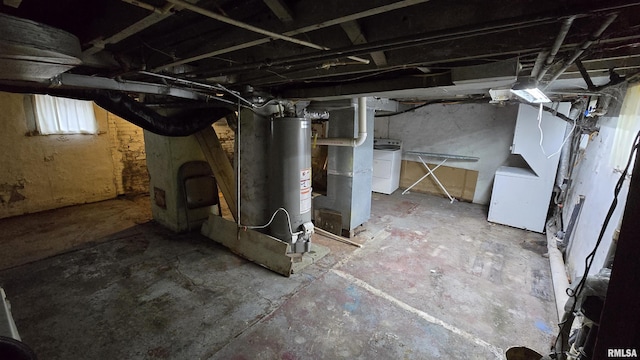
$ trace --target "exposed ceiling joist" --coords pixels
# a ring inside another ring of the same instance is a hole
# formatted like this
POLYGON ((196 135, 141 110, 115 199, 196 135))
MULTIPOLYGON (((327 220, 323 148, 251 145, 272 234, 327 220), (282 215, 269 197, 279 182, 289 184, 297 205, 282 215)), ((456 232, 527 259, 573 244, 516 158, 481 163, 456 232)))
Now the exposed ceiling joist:
MULTIPOLYGON (((356 45, 362 44, 367 42, 366 38, 360 26, 357 21, 353 20, 340 24, 343 29, 353 44, 356 45)), ((380 51, 369 53, 377 67, 383 67, 387 65, 387 61, 384 52, 380 51)))
MULTIPOLYGON (((294 30, 285 32, 281 35, 289 36, 293 36, 341 24, 345 22, 352 21, 400 9, 422 3, 428 2, 430 0, 403 0, 394 3, 369 9, 317 23, 294 30)), ((212 51, 202 54, 179 60, 156 67, 154 71, 162 70, 162 69, 174 66, 181 65, 205 59, 240 50, 249 48, 270 42, 271 38, 267 37, 261 39, 250 41, 229 47, 212 51)))
POLYGON ((291 10, 285 2, 281 0, 263 0, 264 2, 275 15, 283 22, 287 23, 293 21, 293 14, 291 10))
MULTIPOLYGON (((294 92, 285 92, 282 96, 312 97, 352 95, 356 97, 359 93, 353 92, 370 85, 370 91, 389 91, 389 87, 382 82, 376 81, 366 81, 372 73, 394 71, 393 67, 374 70, 366 69, 344 73, 327 73, 321 74, 317 71, 310 70, 298 72, 294 74, 284 73, 280 76, 287 76, 305 82, 304 86, 299 86, 294 92), (367 85, 354 87, 349 85, 352 80, 342 78, 347 75, 352 75, 354 79, 363 79, 367 85)), ((606 59, 583 61, 588 72, 593 76, 607 76, 610 67, 620 70, 629 70, 640 69, 640 53, 626 57, 617 56, 615 61, 606 59)), ((513 56, 538 53, 544 47, 524 47, 502 52, 488 52, 470 53, 463 57, 450 58, 447 60, 458 62, 476 59, 484 59, 492 57, 513 56)), ((251 82, 257 86, 272 86, 288 82, 280 77, 273 76, 269 78, 256 79, 251 82)), ((563 74, 562 78, 580 78, 580 73, 572 67, 563 74)), ((615 44, 620 41, 629 40, 624 36, 623 38, 612 38, 601 41, 605 44, 615 44)), ((567 43, 562 45, 561 50, 575 49, 580 43, 567 43)), ((427 66, 432 65, 428 61, 421 64, 405 64, 409 67, 421 65, 427 66)), ((434 63, 438 63, 444 59, 434 59, 434 63)), ((408 85, 411 82, 404 82, 408 85)))
POLYGON ((358 83, 348 83, 330 86, 305 89, 292 89, 282 94, 287 98, 312 98, 335 97, 352 97, 352 94, 358 94, 371 95, 376 93, 409 89, 423 89, 447 86, 452 85, 450 73, 443 73, 434 75, 417 77, 404 77, 392 79, 380 80, 375 80, 358 83))
MULTIPOLYGON (((330 50, 328 47, 319 45, 308 41, 302 40, 289 36, 277 33, 235 20, 208 10, 188 3, 182 0, 166 0, 173 4, 184 8, 210 18, 238 27, 270 37, 270 38, 282 40, 307 47, 319 50, 330 50)), ((350 59, 361 63, 368 64, 369 60, 354 56, 346 56, 350 59)))
POLYGON ((443 31, 441 30, 389 39, 352 46, 347 46, 339 49, 296 55, 288 57, 273 59, 269 59, 269 64, 265 64, 263 61, 238 65, 215 71, 197 71, 198 75, 218 75, 274 66, 288 67, 312 64, 332 60, 338 57, 343 57, 355 55, 362 55, 377 51, 385 51, 416 47, 478 37, 484 34, 488 36, 527 28, 538 27, 556 22, 556 16, 549 16, 523 20, 523 19, 476 24, 443 31))
POLYGON ((18 8, 20 5, 22 1, 23 0, 3 0, 3 4, 9 6, 16 8, 18 8))
MULTIPOLYGON (((119 32, 105 39, 96 39, 90 43, 93 45, 81 53, 84 56, 91 56, 103 50, 106 45, 117 43, 165 19, 173 14, 170 10, 173 8, 174 4, 169 4, 163 8, 153 12, 152 14, 138 21, 119 32)), ((142 3, 123 0, 125 2, 139 6, 149 10, 149 8, 139 5, 142 3)))
MULTIPOLYGON (((182 80, 210 86, 223 82, 235 94, 252 89, 270 96, 321 96, 329 97, 381 93, 416 99, 452 98, 483 95, 487 89, 464 87, 459 81, 451 83, 446 74, 454 70, 517 58, 521 65, 516 76, 531 76, 538 57, 538 74, 544 65, 552 64, 549 73, 553 73, 577 52, 607 17, 612 21, 595 43, 578 56, 596 88, 609 82, 609 68, 615 68, 614 79, 629 78, 638 72, 640 13, 640 0, 593 0, 585 4, 579 0, 568 0, 564 5, 554 0, 538 0, 535 8, 518 3, 505 8, 500 0, 446 2, 422 0, 369 0, 365 2, 337 0, 254 0, 242 2, 231 0, 98 0, 88 3, 82 0, 64 0, 64 7, 49 0, 28 0, 16 8, 0 4, 0 11, 4 14, 42 24, 65 31, 77 37, 87 50, 79 63, 66 73, 105 79, 115 79, 115 83, 88 81, 79 85, 86 87, 110 86, 125 92, 141 84, 154 84, 152 100, 157 104, 175 103, 175 96, 165 96, 163 85, 186 89, 192 86, 175 86, 182 80), (348 56, 374 60, 369 65, 347 61, 348 56), (158 75, 171 76, 176 79, 152 78, 158 75), (426 79, 433 76, 439 80, 434 83, 426 79), (310 48, 300 42, 318 44, 310 48), (619 12, 618 18, 610 17, 612 12, 619 12)), ((568 91, 583 88, 574 66, 570 66, 553 87, 554 91, 568 91)), ((468 80, 488 85, 482 76, 468 80)), ((210 96, 217 94, 199 90, 210 96)))

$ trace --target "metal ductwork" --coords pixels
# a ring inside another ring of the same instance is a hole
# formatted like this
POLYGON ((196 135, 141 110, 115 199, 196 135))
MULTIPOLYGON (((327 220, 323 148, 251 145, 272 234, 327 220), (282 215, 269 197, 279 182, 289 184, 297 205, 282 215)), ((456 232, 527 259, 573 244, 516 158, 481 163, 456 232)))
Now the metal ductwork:
POLYGON ((367 118, 366 97, 360 97, 357 104, 358 118, 358 138, 324 138, 315 140, 316 145, 344 146, 351 147, 357 147, 363 144, 367 137, 367 118))
POLYGON ((81 64, 81 50, 80 43, 77 37, 65 31, 32 21, 0 13, 0 80, 26 81, 41 82, 71 69, 81 64))

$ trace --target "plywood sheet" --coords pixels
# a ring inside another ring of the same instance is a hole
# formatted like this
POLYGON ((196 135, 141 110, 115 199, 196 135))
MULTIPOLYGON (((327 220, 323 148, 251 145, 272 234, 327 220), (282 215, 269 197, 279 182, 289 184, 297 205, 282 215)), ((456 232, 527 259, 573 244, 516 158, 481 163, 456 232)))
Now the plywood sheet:
MULTIPOLYGON (((451 167, 444 165, 434 171, 436 176, 451 195, 453 197, 457 199, 472 202, 478 177, 478 171, 451 167)), ((406 189, 423 176, 429 171, 419 162, 404 160, 403 159, 401 169, 400 187, 406 189)), ((440 195, 446 198, 446 195, 430 175, 412 188, 411 191, 440 195)), ((427 163, 432 170, 438 164, 433 164, 427 163)))

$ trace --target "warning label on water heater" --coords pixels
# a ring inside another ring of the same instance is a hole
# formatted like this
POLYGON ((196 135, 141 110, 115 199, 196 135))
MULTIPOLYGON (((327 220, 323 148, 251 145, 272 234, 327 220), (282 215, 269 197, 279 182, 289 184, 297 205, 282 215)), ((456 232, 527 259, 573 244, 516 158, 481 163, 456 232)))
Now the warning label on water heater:
POLYGON ((300 214, 303 214, 311 210, 312 199, 311 194, 311 168, 301 170, 300 181, 300 214))

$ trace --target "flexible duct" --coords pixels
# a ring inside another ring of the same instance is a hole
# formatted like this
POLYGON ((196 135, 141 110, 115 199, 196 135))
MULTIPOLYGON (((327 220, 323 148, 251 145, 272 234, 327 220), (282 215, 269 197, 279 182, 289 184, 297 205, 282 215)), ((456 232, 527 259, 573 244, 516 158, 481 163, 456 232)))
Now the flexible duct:
POLYGON ((114 114, 144 129, 159 135, 176 137, 192 135, 210 126, 219 119, 226 116, 234 110, 220 107, 214 108, 194 109, 187 111, 182 111, 178 114, 170 116, 163 116, 134 100, 122 93, 108 92, 101 91, 92 99, 97 105, 114 114))
POLYGON ((367 116, 366 97, 359 97, 358 100, 357 110, 358 112, 358 138, 327 138, 317 139, 315 142, 316 145, 343 146, 348 147, 357 147, 363 144, 367 137, 367 116))

